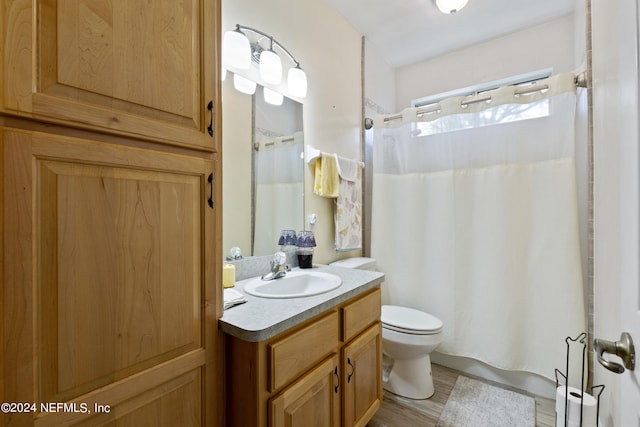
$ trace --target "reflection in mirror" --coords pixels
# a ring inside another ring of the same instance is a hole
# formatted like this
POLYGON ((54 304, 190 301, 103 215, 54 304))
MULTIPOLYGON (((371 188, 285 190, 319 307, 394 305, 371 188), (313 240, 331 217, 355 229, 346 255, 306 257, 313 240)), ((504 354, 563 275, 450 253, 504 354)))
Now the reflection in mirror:
POLYGON ((227 76, 223 84, 223 218, 224 226, 223 235, 224 255, 228 257, 231 247, 240 247, 244 256, 255 256, 271 254, 279 249, 277 244, 280 231, 284 229, 303 230, 303 146, 302 105, 284 96, 282 105, 272 105, 264 101, 263 87, 258 86, 255 94, 251 96, 235 91, 231 77, 227 76))

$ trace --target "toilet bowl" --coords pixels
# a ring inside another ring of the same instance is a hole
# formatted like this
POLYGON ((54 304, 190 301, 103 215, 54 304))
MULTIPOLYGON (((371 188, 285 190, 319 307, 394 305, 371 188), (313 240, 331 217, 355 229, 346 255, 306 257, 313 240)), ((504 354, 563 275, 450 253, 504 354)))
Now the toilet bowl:
MULTIPOLYGON (((382 328, 383 350, 386 359, 390 359, 389 368, 384 368, 387 374, 383 380, 384 389, 401 396, 413 399, 425 399, 431 397, 435 392, 432 375, 430 353, 437 348, 442 341, 442 321, 434 316, 412 308, 390 305, 383 305, 381 314, 382 328)), ((360 257, 341 260, 330 264, 334 266, 371 270, 375 269, 375 260, 371 258, 360 257)))
POLYGON ((442 341, 442 321, 431 315, 411 308, 389 305, 383 305, 382 310, 382 325, 383 353, 392 359, 393 365, 383 386, 387 390, 401 396, 413 399, 425 399, 431 397, 435 392, 432 375, 430 353, 438 347, 442 341))

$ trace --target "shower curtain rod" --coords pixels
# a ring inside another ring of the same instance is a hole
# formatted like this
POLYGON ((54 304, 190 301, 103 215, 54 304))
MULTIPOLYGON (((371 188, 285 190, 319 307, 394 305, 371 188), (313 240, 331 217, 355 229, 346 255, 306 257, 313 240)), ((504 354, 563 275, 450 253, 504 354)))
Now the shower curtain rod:
MULTIPOLYGON (((416 116, 420 117, 425 114, 431 114, 440 111, 440 107, 439 104, 428 105, 430 106, 419 107, 416 111, 416 116)), ((550 87, 546 84, 544 85, 520 89, 517 89, 514 93, 514 95, 523 95, 540 91, 544 91, 550 87)), ((587 87, 587 83, 586 72, 581 72, 574 77, 574 82, 577 87, 587 87)), ((491 101, 492 97, 489 95, 484 96, 467 101, 462 101, 461 105, 463 108, 469 105, 482 102, 491 101)), ((374 123, 373 119, 366 117, 364 120, 364 127, 368 130, 373 128, 374 123)), ((384 118, 385 122, 402 119, 402 113, 392 115, 384 118)))

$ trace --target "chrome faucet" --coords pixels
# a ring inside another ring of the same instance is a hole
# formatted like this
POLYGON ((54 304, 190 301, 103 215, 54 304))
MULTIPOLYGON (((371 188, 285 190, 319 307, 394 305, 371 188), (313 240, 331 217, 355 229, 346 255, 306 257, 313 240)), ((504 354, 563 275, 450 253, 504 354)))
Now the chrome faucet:
POLYGON ((288 271, 291 271, 289 265, 285 264, 286 260, 286 256, 284 252, 276 252, 273 259, 270 264, 271 266, 271 271, 260 278, 265 281, 278 279, 285 276, 288 271))

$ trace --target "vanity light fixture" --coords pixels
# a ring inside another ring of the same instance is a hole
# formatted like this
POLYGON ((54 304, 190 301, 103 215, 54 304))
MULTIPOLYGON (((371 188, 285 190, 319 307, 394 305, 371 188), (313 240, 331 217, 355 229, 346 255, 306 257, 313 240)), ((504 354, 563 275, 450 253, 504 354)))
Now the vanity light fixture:
POLYGON ((307 90, 307 79, 306 74, 301 68, 299 63, 286 48, 271 36, 261 31, 248 27, 236 24, 236 28, 225 33, 223 41, 223 63, 239 70, 248 70, 252 61, 259 65, 260 77, 266 84, 277 85, 282 82, 283 74, 283 66, 281 56, 273 49, 276 48, 292 61, 294 65, 288 70, 287 79, 287 85, 290 94, 295 97, 302 98, 306 96, 307 90), (256 42, 250 42, 245 32, 252 32, 259 36, 256 42), (260 45, 261 41, 266 39, 270 42, 267 48, 260 45))
MULTIPOLYGON (((282 79, 282 62, 279 56, 274 52, 272 47, 268 50, 263 50, 260 54, 259 58, 260 74, 262 79, 267 83, 276 85, 281 83, 282 79)), ((273 46, 273 40, 271 40, 272 44, 273 46)))
POLYGON ((290 68, 288 72, 288 86, 289 90, 292 95, 300 98, 304 98, 307 93, 307 82, 306 73, 299 67, 298 63, 295 68, 290 68))
POLYGON ((277 106, 282 105, 284 99, 283 95, 264 86, 263 91, 264 101, 272 105, 276 105, 277 106))
POLYGON ((445 14, 451 14, 455 13, 465 7, 469 0, 434 0, 436 5, 441 12, 445 14))
POLYGON ((250 95, 254 94, 256 90, 256 82, 248 79, 234 72, 234 85, 235 89, 243 93, 250 95))
POLYGON ((250 68, 251 60, 251 48, 250 43, 245 34, 241 31, 238 25, 234 31, 227 31, 224 35, 223 42, 224 62, 238 69, 245 70, 250 68))

